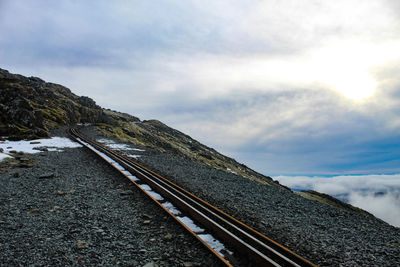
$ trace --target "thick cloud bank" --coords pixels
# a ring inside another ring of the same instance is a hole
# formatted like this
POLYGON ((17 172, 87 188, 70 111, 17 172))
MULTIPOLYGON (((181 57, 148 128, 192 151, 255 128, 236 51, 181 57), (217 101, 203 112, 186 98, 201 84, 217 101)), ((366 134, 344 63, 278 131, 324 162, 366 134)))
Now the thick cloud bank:
POLYGON ((345 176, 323 177, 297 176, 281 176, 275 177, 279 182, 292 188, 298 190, 313 190, 334 196, 349 203, 354 206, 361 208, 373 214, 377 217, 395 226, 400 227, 400 174, 395 174, 391 175, 351 175, 345 176))

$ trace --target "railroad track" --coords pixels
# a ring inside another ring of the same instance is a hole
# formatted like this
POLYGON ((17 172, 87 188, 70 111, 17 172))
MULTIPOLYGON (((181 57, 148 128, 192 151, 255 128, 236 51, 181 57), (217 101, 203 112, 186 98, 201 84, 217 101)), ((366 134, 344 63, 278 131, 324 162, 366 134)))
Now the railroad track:
POLYGON ((215 257, 227 266, 245 265, 256 266, 317 266, 267 237, 261 234, 210 204, 204 201, 159 175, 140 165, 128 157, 117 152, 87 137, 74 128, 70 128, 68 132, 73 139, 86 147, 101 157, 120 172, 146 194, 212 252, 215 257))

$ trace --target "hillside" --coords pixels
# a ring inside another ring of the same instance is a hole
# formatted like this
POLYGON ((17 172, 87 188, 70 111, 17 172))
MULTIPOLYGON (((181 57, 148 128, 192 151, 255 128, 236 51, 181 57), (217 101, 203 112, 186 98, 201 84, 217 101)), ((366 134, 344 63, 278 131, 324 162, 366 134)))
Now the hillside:
POLYGON ((244 165, 237 162, 233 159, 225 156, 193 139, 189 136, 168 126, 157 120, 146 120, 142 121, 137 117, 103 108, 97 105, 94 100, 86 96, 77 96, 69 89, 61 85, 46 82, 36 77, 27 77, 10 73, 6 70, 0 69, 0 136, 7 136, 12 140, 48 137, 51 130, 62 126, 80 123, 94 123, 100 131, 107 136, 115 137, 123 141, 153 149, 193 160, 201 164, 232 173, 266 184, 274 184, 271 178, 258 173, 244 165))

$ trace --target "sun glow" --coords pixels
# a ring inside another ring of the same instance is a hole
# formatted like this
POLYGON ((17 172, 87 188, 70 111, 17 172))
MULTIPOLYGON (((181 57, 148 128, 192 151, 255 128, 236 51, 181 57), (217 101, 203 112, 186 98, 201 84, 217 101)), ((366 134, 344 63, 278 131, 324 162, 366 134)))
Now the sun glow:
POLYGON ((326 80, 329 85, 335 90, 339 92, 347 98, 354 100, 364 100, 372 96, 376 89, 376 83, 372 77, 368 73, 364 71, 351 71, 347 72, 339 72, 334 74, 326 80))
POLYGON ((369 70, 374 64, 374 49, 359 43, 346 43, 329 47, 329 48, 319 51, 315 56, 314 66, 319 66, 315 71, 322 83, 341 94, 345 97, 357 101, 366 99, 372 96, 376 90, 377 84, 369 70))

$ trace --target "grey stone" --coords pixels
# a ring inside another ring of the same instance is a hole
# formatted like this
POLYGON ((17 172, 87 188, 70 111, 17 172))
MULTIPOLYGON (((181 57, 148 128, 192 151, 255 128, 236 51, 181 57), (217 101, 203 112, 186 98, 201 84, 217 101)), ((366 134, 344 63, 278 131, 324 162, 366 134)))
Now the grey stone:
POLYGON ((132 195, 133 193, 133 191, 131 190, 123 190, 125 191, 121 191, 120 194, 122 196, 128 195, 132 195))
POLYGON ((157 267, 158 265, 154 262, 151 262, 147 263, 144 265, 142 266, 145 267, 157 267))
POLYGON ((55 176, 55 174, 53 173, 46 173, 41 175, 40 174, 39 179, 47 179, 54 178, 55 176))

